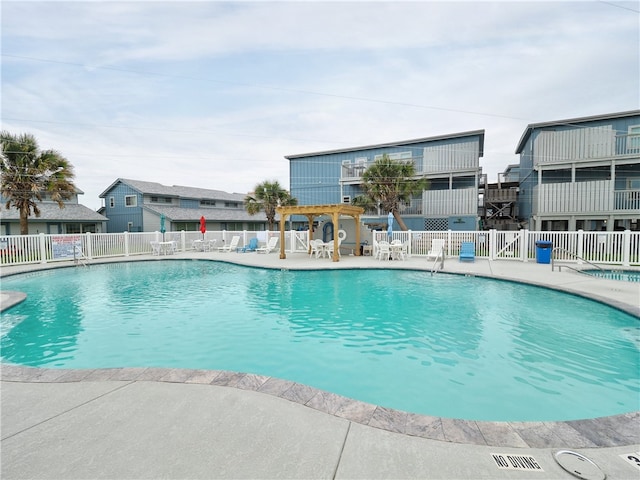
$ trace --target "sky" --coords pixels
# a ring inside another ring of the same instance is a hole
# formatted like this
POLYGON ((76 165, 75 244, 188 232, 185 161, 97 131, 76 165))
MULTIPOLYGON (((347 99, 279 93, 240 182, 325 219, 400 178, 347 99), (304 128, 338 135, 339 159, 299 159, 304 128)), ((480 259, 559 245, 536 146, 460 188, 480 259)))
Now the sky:
POLYGON ((640 109, 640 1, 351 1, 254 1, 54 1, 1 1, 1 130, 35 135, 42 149, 55 149, 74 165, 76 187, 84 192, 79 202, 95 210, 104 204, 99 197, 118 177, 241 193, 251 192, 257 183, 275 179, 289 189, 289 155, 429 137, 485 129, 485 151, 479 163, 491 183, 510 164, 519 163, 514 149, 528 124, 640 109))

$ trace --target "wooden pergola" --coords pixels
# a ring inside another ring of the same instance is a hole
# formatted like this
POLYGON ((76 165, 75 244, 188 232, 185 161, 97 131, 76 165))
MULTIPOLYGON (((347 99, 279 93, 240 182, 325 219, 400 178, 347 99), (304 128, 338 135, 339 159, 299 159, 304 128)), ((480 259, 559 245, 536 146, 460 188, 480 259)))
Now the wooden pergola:
POLYGON ((285 248, 285 225, 288 216, 295 215, 303 215, 307 217, 309 224, 309 231, 312 232, 313 223, 314 217, 325 215, 330 215, 334 226, 333 234, 334 238, 332 261, 339 262, 339 244, 336 240, 336 234, 339 223, 339 219, 341 215, 350 216, 354 218, 356 227, 356 242, 355 255, 360 256, 360 249, 356 247, 360 246, 360 230, 359 225, 360 221, 360 217, 364 212, 364 208, 345 204, 328 204, 326 205, 284 206, 277 207, 276 211, 280 216, 280 259, 286 259, 285 248))

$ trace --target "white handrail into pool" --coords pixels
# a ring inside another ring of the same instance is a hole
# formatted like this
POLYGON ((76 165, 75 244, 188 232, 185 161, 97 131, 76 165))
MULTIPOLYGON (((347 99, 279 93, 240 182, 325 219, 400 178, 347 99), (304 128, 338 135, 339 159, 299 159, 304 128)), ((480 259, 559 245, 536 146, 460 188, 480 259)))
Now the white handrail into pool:
MULTIPOLYGON (((604 272, 604 269, 598 265, 591 262, 560 247, 557 247, 552 249, 551 255, 551 259, 552 271, 554 271, 556 263, 554 257, 554 252, 560 251, 566 254, 575 258, 576 259, 588 264, 599 270, 604 272)), ((561 271, 563 264, 558 264, 558 271, 561 271)), ((563 265, 574 270, 579 271, 579 270, 569 266, 563 265)))
POLYGON ((440 261, 440 270, 443 270, 444 268, 445 257, 444 252, 444 247, 442 247, 442 248, 436 257, 435 261, 431 269, 431 274, 432 276, 437 272, 436 267, 438 263, 439 259, 440 261))

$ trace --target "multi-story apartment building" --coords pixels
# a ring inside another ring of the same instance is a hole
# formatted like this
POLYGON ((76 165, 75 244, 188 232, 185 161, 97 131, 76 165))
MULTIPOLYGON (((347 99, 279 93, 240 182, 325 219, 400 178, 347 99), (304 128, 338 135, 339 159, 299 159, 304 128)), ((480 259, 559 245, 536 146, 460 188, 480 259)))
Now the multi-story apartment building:
MULTIPOLYGON (((106 231, 106 223, 108 219, 102 215, 79 203, 78 196, 84 193, 77 188, 71 199, 64 201, 64 208, 60 208, 57 202, 52 200, 50 194, 43 194, 42 201, 37 203, 41 216, 30 215, 28 219, 28 226, 29 234, 76 234, 89 232, 94 233, 101 233, 106 231)), ((3 208, 0 212, 0 235, 20 235, 20 228, 19 211, 14 207, 8 209, 4 208, 7 199, 0 195, 0 204, 3 208)))
POLYGON ((581 229, 587 231, 640 230, 640 110, 531 124, 526 127, 515 153, 520 155, 519 215, 530 229, 541 230, 571 231, 581 229))
POLYGON ((126 231, 137 232, 160 231, 161 218, 164 214, 166 231, 197 231, 200 227, 200 218, 205 217, 207 230, 231 230, 236 231, 247 230, 258 231, 266 229, 266 216, 259 214, 253 216, 249 215, 244 208, 244 194, 234 193, 190 187, 176 186, 165 186, 158 183, 119 178, 98 196, 105 199, 104 213, 108 217, 107 231, 113 233, 126 231))
MULTIPOLYGON (((290 194, 297 199, 300 205, 351 203, 352 199, 361 194, 362 175, 371 164, 386 154, 392 159, 413 163, 417 177, 423 177, 429 180, 429 187, 401 209, 400 213, 408 228, 414 230, 474 230, 478 228, 478 203, 479 183, 482 172, 478 159, 483 156, 484 140, 484 129, 468 132, 336 150, 286 156, 290 163, 290 194)), ((365 222, 386 224, 388 211, 366 212, 362 218, 365 222)))

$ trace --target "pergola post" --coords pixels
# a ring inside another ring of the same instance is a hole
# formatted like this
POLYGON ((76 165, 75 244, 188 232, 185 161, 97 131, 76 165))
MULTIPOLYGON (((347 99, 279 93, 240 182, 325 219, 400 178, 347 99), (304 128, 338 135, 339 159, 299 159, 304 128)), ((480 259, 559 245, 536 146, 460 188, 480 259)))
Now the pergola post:
POLYGON ((333 243, 332 262, 339 262, 339 244, 337 236, 337 232, 339 232, 339 215, 336 211, 332 214, 333 230, 333 243))
POLYGON ((356 226, 356 246, 355 253, 356 257, 361 255, 360 240, 360 234, 361 236, 360 227, 360 216, 361 215, 357 214, 352 218, 354 218, 356 226))

